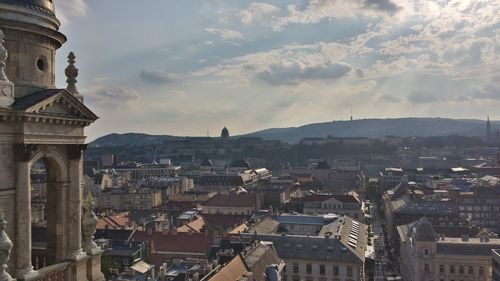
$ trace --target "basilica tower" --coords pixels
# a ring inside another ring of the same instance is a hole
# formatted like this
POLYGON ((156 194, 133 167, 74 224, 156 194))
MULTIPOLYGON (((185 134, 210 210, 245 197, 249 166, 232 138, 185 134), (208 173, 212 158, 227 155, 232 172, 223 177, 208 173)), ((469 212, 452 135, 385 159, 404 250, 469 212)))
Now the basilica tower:
POLYGON ((55 14, 54 5, 51 0, 0 0, 0 27, 3 31, 5 35, 5 39, 4 47, 8 50, 9 54, 6 64, 6 74, 10 81, 14 83, 15 89, 16 97, 22 97, 38 90, 50 88, 55 88, 55 60, 56 50, 66 41, 66 37, 58 31, 60 23, 55 14))
POLYGON ((58 75, 66 74, 68 86, 64 89, 58 89, 55 85, 56 70, 55 65, 56 51, 67 39, 59 30, 60 23, 56 17, 53 0, 0 0, 0 187, 0 244, 9 246, 0 249, 0 268, 7 266, 7 270, 0 273, 0 281, 11 280, 11 275, 19 280, 92 281, 103 281, 104 277, 100 271, 100 258, 102 251, 93 244, 93 203, 88 201, 85 208, 82 194, 83 156, 85 145, 84 129, 99 118, 85 105, 76 87, 77 69, 75 65, 76 57, 72 52, 68 57, 68 67, 58 75), (45 248, 33 252, 32 245, 31 181, 30 177, 33 164, 42 160, 47 172, 46 225, 47 239, 45 248), (8 237, 12 242, 6 243, 8 237))

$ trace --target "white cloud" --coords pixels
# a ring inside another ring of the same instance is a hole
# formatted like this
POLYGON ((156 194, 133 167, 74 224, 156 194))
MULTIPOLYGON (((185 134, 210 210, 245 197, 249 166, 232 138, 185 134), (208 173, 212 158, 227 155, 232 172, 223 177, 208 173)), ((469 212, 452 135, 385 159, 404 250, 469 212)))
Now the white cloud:
POLYGON ((248 8, 241 10, 238 14, 241 21, 245 24, 251 24, 256 21, 260 21, 266 17, 274 14, 280 12, 280 8, 270 4, 266 3, 259 3, 255 2, 250 4, 248 8))
POLYGON ((174 79, 173 75, 172 75, 168 73, 164 70, 142 70, 139 74, 140 78, 144 81, 153 84, 166 84, 172 82, 174 79))
POLYGON ((382 18, 388 15, 391 16, 404 8, 398 5, 397 5, 390 0, 365 0, 343 1, 321 0, 309 0, 307 4, 304 8, 300 7, 296 4, 291 4, 287 6, 287 15, 281 17, 277 17, 274 21, 273 28, 276 31, 282 31, 288 24, 309 24, 318 23, 324 20, 341 19, 352 19, 357 17, 382 18))
POLYGON ((74 19, 82 17, 86 15, 88 8, 87 3, 83 0, 65 0, 61 1, 58 1, 55 3, 55 7, 57 15, 61 22, 64 24, 70 23, 74 19))
POLYGON ((129 88, 103 88, 89 93, 83 93, 85 99, 88 99, 91 103, 96 104, 103 104, 107 105, 110 104, 114 104, 125 103, 138 100, 140 96, 136 90, 129 88))
POLYGON ((231 29, 208 28, 204 29, 210 33, 218 37, 223 40, 227 41, 234 40, 240 40, 244 39, 243 35, 239 32, 231 29))

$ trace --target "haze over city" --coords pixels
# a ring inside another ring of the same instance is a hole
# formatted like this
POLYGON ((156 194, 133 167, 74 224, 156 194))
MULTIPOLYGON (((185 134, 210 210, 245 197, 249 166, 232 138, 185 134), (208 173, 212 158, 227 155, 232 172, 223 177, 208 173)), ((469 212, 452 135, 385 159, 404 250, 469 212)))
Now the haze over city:
MULTIPOLYGON (((498 119, 497 109, 500 104, 500 37, 498 17, 500 5, 497 1, 327 1, 321 0, 299 1, 150 1, 146 3, 127 0, 89 1, 69 0, 58 2, 56 8, 63 24, 61 30, 69 39, 57 54, 57 69, 65 69, 67 52, 75 51, 80 72, 77 84, 87 103, 101 118, 87 130, 88 140, 113 132, 139 132, 155 134, 188 135, 218 135, 222 126, 227 125, 234 135, 272 127, 296 126, 309 123, 349 119, 351 104, 356 118, 376 118, 418 116, 431 116, 484 119, 489 112, 491 119, 498 119)), ((57 75, 57 86, 65 86, 64 75, 57 75)))

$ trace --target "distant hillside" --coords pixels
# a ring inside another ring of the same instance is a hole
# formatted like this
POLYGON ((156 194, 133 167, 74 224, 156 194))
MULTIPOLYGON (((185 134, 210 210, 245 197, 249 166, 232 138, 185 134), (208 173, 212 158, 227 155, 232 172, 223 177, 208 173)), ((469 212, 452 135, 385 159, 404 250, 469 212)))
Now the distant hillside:
POLYGON ((89 144, 91 147, 108 146, 133 145, 138 145, 159 144, 166 140, 176 139, 178 137, 167 135, 151 135, 139 133, 132 133, 118 134, 114 133, 112 134, 106 135, 95 140, 89 144))
MULTIPOLYGON (((272 128, 248 134, 247 136, 257 136, 266 139, 277 139, 291 143, 296 143, 306 137, 325 137, 331 134, 333 137, 369 137, 374 138, 388 135, 399 136, 416 136, 420 137, 433 136, 461 135, 464 136, 485 136, 486 122, 482 120, 459 119, 437 118, 396 118, 394 119, 365 119, 349 121, 337 121, 311 124, 298 127, 282 128, 272 128)), ((500 121, 491 121, 493 133, 500 125, 500 121)))
MULTIPOLYGON (((464 136, 485 136, 486 124, 485 120, 459 119, 437 118, 397 118, 393 119, 365 119, 349 121, 338 121, 310 124, 298 127, 280 128, 272 128, 248 134, 243 136, 251 136, 274 140, 278 139, 292 144, 297 143, 302 139, 306 137, 325 137, 331 134, 333 137, 368 137, 372 138, 381 137, 389 135, 398 136, 418 136, 416 137, 459 135, 464 136)), ((138 145, 157 144, 161 143, 165 140, 178 139, 182 137, 166 135, 151 135, 139 133, 128 133, 126 134, 111 134, 101 137, 90 143, 92 147, 101 146, 138 145)), ((500 121, 492 121, 492 131, 495 132, 500 126, 500 121)))

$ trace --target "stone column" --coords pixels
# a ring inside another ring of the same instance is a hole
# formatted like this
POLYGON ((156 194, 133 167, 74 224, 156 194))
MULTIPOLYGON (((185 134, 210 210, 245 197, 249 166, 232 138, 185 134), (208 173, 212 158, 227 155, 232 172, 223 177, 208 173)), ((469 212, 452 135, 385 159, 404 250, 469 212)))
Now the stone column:
POLYGON ((48 251, 51 258, 52 262, 57 263, 61 262, 67 258, 67 230, 65 226, 67 225, 67 215, 68 211, 67 204, 69 182, 48 182, 47 186, 50 196, 48 197, 46 209, 48 217, 47 233, 48 243, 48 251))
POLYGON ((16 159, 16 235, 14 240, 16 248, 16 277, 20 279, 24 279, 28 277, 34 276, 38 273, 33 270, 31 250, 32 246, 31 237, 31 196, 30 173, 30 161, 37 148, 37 145, 27 144, 15 144, 14 148, 16 159))
POLYGON ((81 244, 82 238, 81 230, 82 208, 82 187, 81 189, 83 169, 82 153, 85 148, 85 145, 67 145, 67 151, 69 166, 69 175, 70 183, 68 193, 68 210, 67 214, 68 236, 68 259, 77 260, 84 258, 86 255, 82 250, 81 244))

